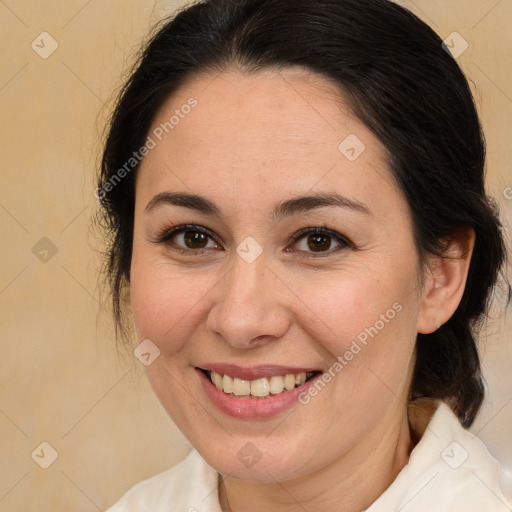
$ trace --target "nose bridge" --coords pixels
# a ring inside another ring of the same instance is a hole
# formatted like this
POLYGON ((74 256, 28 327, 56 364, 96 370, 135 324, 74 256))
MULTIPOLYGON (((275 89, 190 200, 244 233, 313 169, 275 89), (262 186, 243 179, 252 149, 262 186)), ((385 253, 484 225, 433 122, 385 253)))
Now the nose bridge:
POLYGON ((214 332, 221 335, 228 343, 239 348, 248 348, 257 337, 261 340, 282 337, 289 327, 288 313, 276 292, 273 274, 267 267, 266 259, 262 254, 252 262, 248 262, 238 254, 234 254, 230 270, 219 285, 215 303, 208 318, 209 328, 214 332))

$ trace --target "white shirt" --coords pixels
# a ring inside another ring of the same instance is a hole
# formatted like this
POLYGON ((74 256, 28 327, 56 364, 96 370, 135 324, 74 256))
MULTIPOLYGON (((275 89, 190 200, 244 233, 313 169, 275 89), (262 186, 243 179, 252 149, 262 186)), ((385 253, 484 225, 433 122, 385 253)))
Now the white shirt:
MULTIPOLYGON (((411 453, 409 460, 389 488, 364 512, 512 512, 512 472, 503 468, 478 438, 463 428, 450 408, 446 404, 441 403, 428 425, 421 439, 411 453)), ((218 473, 204 461, 197 451, 193 450, 186 459, 174 467, 158 475, 138 483, 123 496, 120 501, 105 512, 222 512, 218 500, 218 473)))

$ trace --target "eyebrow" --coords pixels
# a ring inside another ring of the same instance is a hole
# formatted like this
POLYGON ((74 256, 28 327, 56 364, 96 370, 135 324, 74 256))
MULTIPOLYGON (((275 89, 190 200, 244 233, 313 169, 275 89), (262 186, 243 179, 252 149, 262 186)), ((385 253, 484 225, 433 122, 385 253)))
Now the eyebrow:
MULTIPOLYGON (((347 198, 337 193, 331 194, 319 194, 300 196, 282 202, 275 206, 272 211, 272 215, 274 219, 279 220, 285 217, 303 213, 315 209, 325 207, 340 207, 349 210, 367 215, 371 215, 370 209, 363 203, 356 200, 347 198)), ((145 207, 146 213, 154 210, 164 205, 170 205, 179 206, 191 209, 210 216, 222 216, 222 210, 216 206, 214 202, 200 195, 184 193, 180 193, 162 192, 153 197, 145 207)))
POLYGON ((156 209, 164 205, 171 205, 185 207, 205 214, 211 216, 222 216, 221 210, 211 201, 201 196, 195 194, 179 193, 162 192, 153 197, 145 207, 145 211, 146 213, 156 209))
POLYGON ((287 200, 274 207, 273 212, 273 217, 277 220, 290 216, 306 212, 317 208, 326 207, 339 207, 367 215, 371 215, 370 209, 366 205, 359 201, 347 198, 337 193, 331 194, 320 194, 301 196, 287 200))

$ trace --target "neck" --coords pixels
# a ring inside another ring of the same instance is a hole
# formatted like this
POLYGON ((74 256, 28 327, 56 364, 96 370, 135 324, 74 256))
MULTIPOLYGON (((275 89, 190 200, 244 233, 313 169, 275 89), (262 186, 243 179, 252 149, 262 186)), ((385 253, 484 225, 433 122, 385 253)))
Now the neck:
POLYGON ((219 500, 223 512, 254 512, 264 510, 268 512, 302 512, 306 509, 318 512, 359 512, 369 507, 390 485, 407 462, 413 446, 406 411, 393 425, 378 426, 358 445, 338 459, 320 470, 286 482, 257 482, 243 481, 226 477, 219 487, 219 500))

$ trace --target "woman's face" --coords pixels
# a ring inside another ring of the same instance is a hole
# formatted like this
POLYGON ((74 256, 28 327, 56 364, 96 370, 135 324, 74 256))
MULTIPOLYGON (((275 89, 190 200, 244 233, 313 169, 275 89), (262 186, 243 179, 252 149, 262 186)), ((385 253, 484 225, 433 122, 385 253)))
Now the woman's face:
POLYGON ((161 353, 146 369, 154 390, 171 417, 207 461, 220 472, 237 478, 264 481, 282 481, 306 475, 348 457, 355 463, 369 454, 383 439, 403 429, 421 301, 418 285, 419 270, 408 205, 391 177, 383 145, 351 113, 334 86, 318 76, 294 69, 246 75, 233 71, 194 78, 169 99, 160 110, 149 133, 148 150, 137 176, 133 254, 131 270, 131 306, 139 342, 149 338, 161 353))

